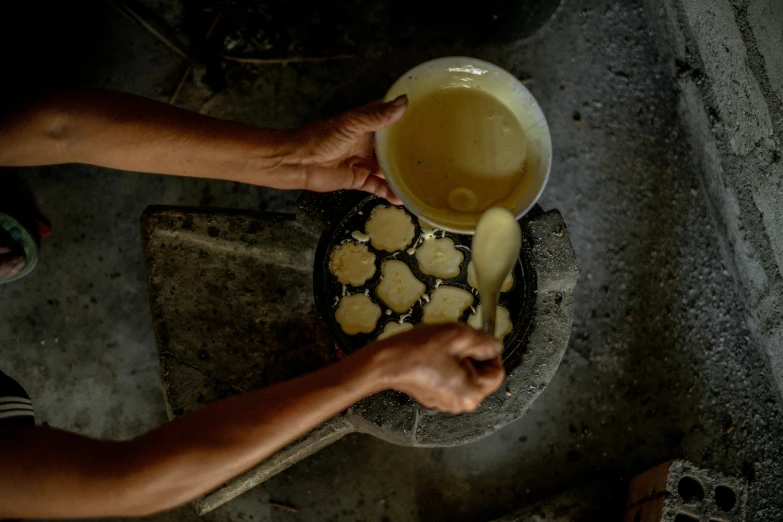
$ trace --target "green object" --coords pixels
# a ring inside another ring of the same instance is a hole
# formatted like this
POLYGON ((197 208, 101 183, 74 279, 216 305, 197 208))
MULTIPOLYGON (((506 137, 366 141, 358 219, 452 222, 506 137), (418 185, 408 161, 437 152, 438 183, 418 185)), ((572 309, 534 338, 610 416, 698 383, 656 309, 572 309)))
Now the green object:
POLYGON ((21 271, 13 276, 6 278, 0 277, 0 284, 6 283, 20 279, 32 271, 36 266, 38 259, 38 246, 32 234, 14 218, 4 213, 0 213, 0 227, 9 233, 10 236, 21 245, 25 256, 25 264, 21 271))

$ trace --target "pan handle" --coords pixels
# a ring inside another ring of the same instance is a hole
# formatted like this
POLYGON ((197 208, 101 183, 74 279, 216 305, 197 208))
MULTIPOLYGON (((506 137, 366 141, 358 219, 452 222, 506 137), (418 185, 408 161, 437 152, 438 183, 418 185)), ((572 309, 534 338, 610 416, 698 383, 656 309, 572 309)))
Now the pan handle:
POLYGON ((255 467, 227 482, 216 490, 194 501, 194 505, 199 515, 205 514, 265 481, 348 434, 357 430, 342 414, 331 419, 322 425, 278 451, 255 467))

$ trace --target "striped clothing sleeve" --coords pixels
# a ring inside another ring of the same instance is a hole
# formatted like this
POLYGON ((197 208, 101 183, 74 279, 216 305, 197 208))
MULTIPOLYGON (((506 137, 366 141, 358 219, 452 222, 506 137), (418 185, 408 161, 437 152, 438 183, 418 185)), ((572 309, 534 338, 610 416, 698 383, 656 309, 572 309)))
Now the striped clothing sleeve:
POLYGON ((32 402, 26 392, 18 383, 2 372, 0 370, 0 430, 1 432, 5 422, 9 422, 20 423, 18 422, 34 424, 34 412, 32 402))

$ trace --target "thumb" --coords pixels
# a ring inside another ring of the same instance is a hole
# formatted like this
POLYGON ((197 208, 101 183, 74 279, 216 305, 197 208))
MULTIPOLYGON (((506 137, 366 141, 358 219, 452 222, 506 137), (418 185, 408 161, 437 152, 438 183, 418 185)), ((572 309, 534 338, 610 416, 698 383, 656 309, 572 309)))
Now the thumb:
POLYGON ((375 161, 360 160, 351 164, 349 162, 349 167, 352 171, 353 175, 353 182, 351 186, 346 188, 364 191, 385 199, 393 204, 398 205, 403 204, 392 192, 386 181, 383 177, 378 175, 379 171, 375 161))
POLYGON ((472 363, 475 369, 475 384, 488 392, 495 390, 505 378, 505 370, 499 356, 487 361, 473 361, 472 363))
POLYGON ((401 95, 390 102, 380 103, 373 103, 356 110, 356 122, 362 131, 367 132, 374 132, 384 128, 396 122, 401 119, 407 107, 408 103, 407 95, 401 95))
POLYGON ((473 329, 467 326, 462 342, 456 344, 457 355, 479 361, 488 361, 496 358, 503 352, 503 343, 491 335, 483 331, 473 329))
POLYGON ((345 189, 364 191, 386 199, 393 204, 398 205, 402 202, 392 193, 385 180, 376 174, 378 172, 377 165, 374 161, 356 157, 349 160, 346 164, 336 167, 311 166, 307 167, 305 189, 317 192, 327 192, 345 189))

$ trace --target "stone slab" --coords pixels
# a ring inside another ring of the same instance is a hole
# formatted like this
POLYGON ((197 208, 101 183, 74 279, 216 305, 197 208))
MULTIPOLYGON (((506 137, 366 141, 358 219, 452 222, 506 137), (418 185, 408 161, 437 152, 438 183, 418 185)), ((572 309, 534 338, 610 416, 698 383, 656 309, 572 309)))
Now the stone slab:
POLYGON ((330 347, 328 334, 315 309, 312 294, 311 277, 315 238, 291 216, 262 213, 217 213, 188 209, 151 208, 143 216, 142 223, 152 309, 167 408, 172 419, 216 400, 290 379, 336 361, 336 355, 330 347))
POLYGON ((733 9, 728 0, 682 0, 685 22, 692 33, 707 75, 711 82, 720 115, 725 123, 730 145, 735 154, 745 155, 751 152, 761 140, 772 136, 772 122, 760 87, 748 65, 747 51, 739 28, 735 22, 733 9))
POLYGON ((783 290, 780 251, 774 252, 768 233, 779 209, 775 204, 778 193, 752 189, 748 181, 755 177, 755 172, 748 172, 746 179, 736 173, 753 169, 749 164, 732 159, 724 162, 715 137, 711 131, 705 102, 701 91, 691 79, 680 79, 680 111, 683 126, 694 148, 694 158, 703 175, 702 180, 716 225, 725 259, 742 291, 748 314, 748 325, 755 337, 765 349, 778 388, 783 390, 783 290), (757 197, 772 202, 765 214, 758 206, 757 197))
POLYGON ((748 22, 752 30, 759 51, 763 57, 766 70, 772 88, 783 103, 783 3, 778 0, 754 0, 748 3, 748 22))
POLYGON ((780 3, 716 0, 646 0, 646 9, 658 35, 659 47, 678 83, 680 120, 692 147, 694 160, 702 176, 702 184, 718 230, 724 257, 740 289, 747 311, 748 324, 756 340, 765 350, 779 391, 783 391, 783 230, 783 131, 783 112, 778 95, 772 92, 780 67, 768 67, 769 58, 779 51, 774 39, 783 34, 783 17, 778 15, 780 3))
MULTIPOLYGON (((314 306, 312 273, 315 247, 324 228, 354 202, 354 196, 340 194, 327 196, 303 196, 298 215, 155 207, 148 208, 142 219, 142 234, 148 272, 151 305, 162 374, 165 401, 170 420, 216 400, 298 376, 337 361, 336 353, 314 306)), ((569 341, 573 311, 573 292, 577 277, 576 258, 564 223, 558 211, 542 212, 538 209, 522 220, 527 254, 539 285, 526 344, 505 360, 508 375, 505 385, 485 400, 477 412, 456 416, 425 409, 405 394, 389 391, 369 397, 195 503, 199 513, 207 512, 353 431, 363 432, 402 446, 454 446, 473 442, 520 418, 554 375, 569 341)))

